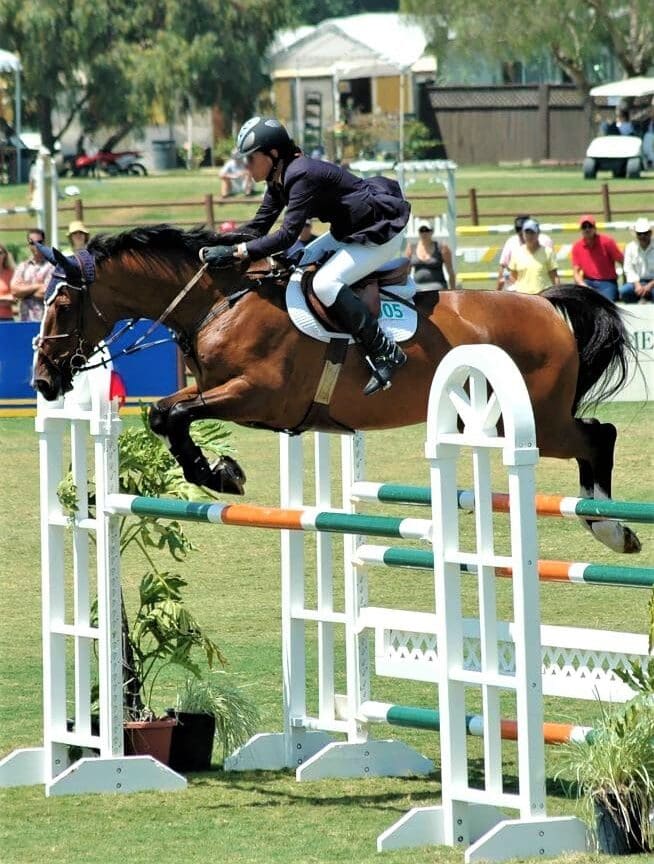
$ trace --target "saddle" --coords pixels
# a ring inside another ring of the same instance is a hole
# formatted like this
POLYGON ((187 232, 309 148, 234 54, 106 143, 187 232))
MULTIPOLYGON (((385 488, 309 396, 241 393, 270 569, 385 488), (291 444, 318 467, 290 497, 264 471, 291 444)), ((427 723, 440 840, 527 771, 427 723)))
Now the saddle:
MULTIPOLYGON (((375 318, 379 318, 381 307, 380 288, 402 285, 407 283, 410 266, 410 259, 395 259, 389 268, 381 270, 368 274, 358 281, 349 286, 364 304, 375 318)), ((313 290, 313 280, 319 265, 312 264, 305 267, 302 275, 301 286, 307 305, 318 321, 328 330, 339 333, 344 331, 329 315, 328 308, 323 305, 313 290)))

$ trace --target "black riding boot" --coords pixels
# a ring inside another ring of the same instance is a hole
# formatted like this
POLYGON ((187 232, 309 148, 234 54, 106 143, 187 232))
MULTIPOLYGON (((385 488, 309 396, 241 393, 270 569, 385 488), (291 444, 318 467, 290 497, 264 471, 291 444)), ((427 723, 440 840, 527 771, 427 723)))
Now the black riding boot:
POLYGON ((388 336, 381 329, 378 322, 348 286, 344 286, 339 290, 335 302, 327 308, 330 315, 345 331, 350 333, 361 345, 366 353, 366 358, 373 372, 372 376, 363 391, 365 395, 370 395, 381 389, 388 389, 391 385, 391 379, 396 370, 403 366, 407 359, 403 350, 388 336))

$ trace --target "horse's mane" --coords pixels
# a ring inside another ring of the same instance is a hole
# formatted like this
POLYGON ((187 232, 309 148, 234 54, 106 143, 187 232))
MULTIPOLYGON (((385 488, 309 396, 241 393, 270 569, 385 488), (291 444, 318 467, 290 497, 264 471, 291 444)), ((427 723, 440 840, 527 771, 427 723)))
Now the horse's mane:
POLYGON ((204 246, 233 242, 229 235, 220 235, 204 227, 195 227, 189 230, 182 230, 165 223, 156 225, 131 229, 114 235, 102 234, 95 235, 90 241, 87 248, 98 264, 112 257, 127 253, 134 253, 140 257, 155 257, 166 262, 170 261, 171 256, 180 255, 197 261, 200 248, 204 246))

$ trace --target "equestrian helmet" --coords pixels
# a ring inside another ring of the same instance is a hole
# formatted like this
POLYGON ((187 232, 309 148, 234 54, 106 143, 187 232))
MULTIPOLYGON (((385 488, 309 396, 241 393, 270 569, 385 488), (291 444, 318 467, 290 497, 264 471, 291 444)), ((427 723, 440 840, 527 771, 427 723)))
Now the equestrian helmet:
POLYGON ((247 156, 257 151, 261 151, 268 154, 275 148, 281 156, 289 150, 291 143, 290 137, 285 127, 276 119, 271 117, 255 116, 246 121, 241 128, 238 134, 236 143, 238 152, 243 156, 247 156))

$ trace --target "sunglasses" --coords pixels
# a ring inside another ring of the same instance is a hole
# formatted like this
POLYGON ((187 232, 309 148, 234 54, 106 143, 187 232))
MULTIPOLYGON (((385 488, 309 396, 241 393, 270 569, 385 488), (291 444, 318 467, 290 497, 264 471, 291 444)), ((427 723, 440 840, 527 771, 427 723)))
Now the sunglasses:
POLYGON ((649 230, 645 232, 636 232, 636 236, 642 237, 646 237, 652 234, 652 230, 649 230))
POLYGON ((590 223, 585 222, 580 226, 582 230, 588 230, 594 228, 595 226, 590 223))
POLYGON ((424 227, 419 229, 419 233, 431 233, 431 229, 427 227, 424 227))

